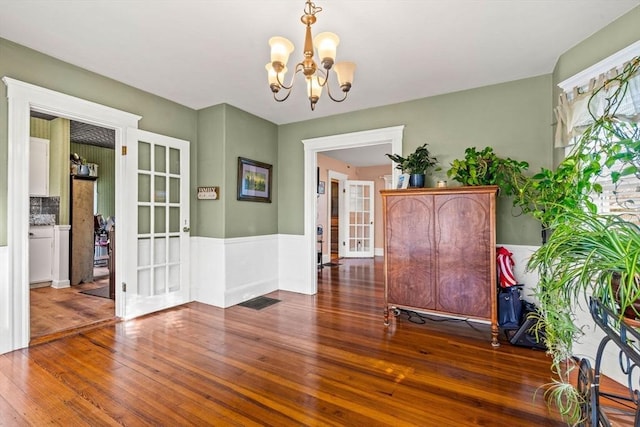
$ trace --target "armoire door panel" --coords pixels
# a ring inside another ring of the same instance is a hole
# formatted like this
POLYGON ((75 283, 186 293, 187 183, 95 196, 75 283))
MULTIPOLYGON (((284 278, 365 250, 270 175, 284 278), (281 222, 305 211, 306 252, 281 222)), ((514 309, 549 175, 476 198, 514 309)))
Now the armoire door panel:
POLYGON ((434 268, 433 261, 433 244, 431 236, 433 235, 433 198, 429 196, 418 196, 414 198, 404 198, 391 201, 388 206, 387 213, 387 242, 386 251, 387 255, 392 262, 388 263, 387 272, 389 280, 388 285, 389 298, 398 304, 407 305, 416 305, 427 308, 435 308, 434 294, 432 285, 434 268), (422 235, 420 239, 415 238, 422 235))
POLYGON ((492 252, 490 246, 490 231, 488 218, 489 212, 487 206, 488 196, 480 194, 460 195, 441 196, 436 199, 436 218, 435 242, 438 255, 436 263, 437 298, 436 309, 442 311, 480 317, 489 317, 491 308, 489 293, 492 289, 487 285, 490 281, 489 261, 488 257, 492 252))

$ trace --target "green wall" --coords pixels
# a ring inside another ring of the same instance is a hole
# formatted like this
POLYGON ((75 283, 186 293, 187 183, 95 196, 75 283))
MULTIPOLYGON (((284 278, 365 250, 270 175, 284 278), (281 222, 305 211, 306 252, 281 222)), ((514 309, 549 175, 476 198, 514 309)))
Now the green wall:
MULTIPOLYGON (((443 169, 439 175, 445 174, 453 159, 463 157, 465 148, 472 146, 479 148, 491 145, 499 155, 528 161, 532 170, 537 170, 541 167, 550 167, 552 159, 552 144, 551 75, 537 77, 464 91, 340 115, 280 126, 279 131, 279 153, 278 164, 287 166, 279 171, 279 233, 303 234, 303 151, 302 139, 400 125, 404 125, 403 154, 407 154, 423 143, 429 143, 431 151, 439 160, 443 169)), ((528 217, 517 217, 512 214, 511 201, 499 198, 497 242, 513 244, 540 244, 540 224, 528 217)))
POLYGON ((224 232, 226 197, 227 192, 233 192, 232 183, 226 183, 224 169, 226 165, 226 160, 224 156, 225 134, 225 105, 218 105, 198 111, 198 142, 196 150, 197 159, 191 158, 192 162, 197 161, 203 166, 197 169, 195 186, 217 186, 221 188, 218 200, 197 200, 192 206, 192 211, 196 211, 196 217, 202 219, 196 223, 192 221, 192 232, 199 236, 223 238, 224 232))
POLYGON ((225 127, 225 145, 224 150, 226 191, 223 196, 226 204, 225 238, 248 236, 278 234, 278 203, 279 183, 278 179, 279 169, 278 152, 277 125, 238 109, 230 106, 226 106, 225 127), (243 157, 272 165, 272 186, 271 203, 267 203, 237 200, 237 157, 243 157))
POLYGON ((581 42, 561 55, 556 64, 553 74, 553 84, 555 85, 632 44, 640 39, 640 5, 604 28, 581 42))
MULTIPOLYGON (((110 216, 115 216, 115 149, 100 147, 84 144, 70 143, 70 153, 76 153, 83 158, 89 163, 94 163, 98 165, 98 169, 97 190, 98 194, 97 201, 97 213, 102 214, 105 220, 110 216)), ((69 161, 65 162, 68 166, 69 161)))
POLYGON ((277 125, 226 104, 222 104, 198 111, 198 133, 199 137, 197 151, 198 163, 197 186, 220 186, 220 200, 197 200, 194 209, 198 212, 197 235, 208 237, 227 238, 274 234, 278 233, 278 217, 277 180, 278 173, 277 156, 277 125), (237 157, 243 157, 273 165, 272 188, 272 203, 237 201, 237 157))
POLYGON ((62 118, 56 118, 51 121, 32 117, 30 120, 30 136, 40 138, 49 139, 50 143, 49 160, 49 196, 60 196, 60 201, 59 224, 69 224, 70 217, 68 197, 69 197, 69 177, 70 131, 70 120, 62 118))
MULTIPOLYGON (((197 144, 197 111, 94 73, 69 64, 6 40, 0 38, 0 76, 6 76, 135 114, 143 116, 139 123, 139 128, 157 133, 191 141, 192 158, 197 159, 194 151, 197 144)), ((6 85, 0 84, 0 129, 0 205, 0 245, 6 245, 7 233, 7 118, 6 85)), ((195 169, 192 162, 192 176, 191 183, 195 182, 195 169)), ((191 188, 190 197, 195 201, 195 188, 191 188)), ((195 211, 192 210, 191 222, 196 224, 195 211)))
POLYGON ((70 154, 70 120, 63 118, 56 118, 50 122, 51 133, 50 158, 50 194, 60 196, 60 207, 59 224, 70 224, 70 211, 69 207, 70 189, 70 168, 69 164, 70 154))
MULTIPOLYGON (((556 155, 552 147, 554 92, 557 83, 640 38, 640 6, 560 56, 552 74, 350 113, 279 126, 228 105, 220 105, 196 111, 113 80, 79 68, 0 38, 0 74, 143 116, 138 126, 142 129, 191 141, 191 185, 190 190, 192 235, 223 238, 272 234, 303 234, 303 139, 405 124, 404 155, 426 141, 446 170, 453 159, 462 157, 466 146, 492 146, 498 154, 530 162, 532 174, 542 167, 551 167, 556 155), (272 204, 236 201, 236 176, 238 155, 274 165, 272 204), (196 201, 196 186, 221 186, 221 199, 217 201, 196 201)), ((527 217, 513 216, 510 200, 499 199, 498 212, 498 242, 509 244, 540 244, 539 224, 527 217)), ((3 130, 0 134, 0 245, 6 245, 7 217, 7 133, 3 130)), ((7 102, 0 102, 0 129, 7 129, 7 102)), ((0 98, 6 99, 6 87, 0 83, 0 98)))

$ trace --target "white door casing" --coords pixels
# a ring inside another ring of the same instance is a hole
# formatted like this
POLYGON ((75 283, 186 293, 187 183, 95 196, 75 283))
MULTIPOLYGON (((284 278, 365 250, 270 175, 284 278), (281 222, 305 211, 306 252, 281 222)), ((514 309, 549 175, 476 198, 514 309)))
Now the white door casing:
POLYGON ((189 270, 189 142, 136 129, 129 129, 127 138, 130 143, 126 157, 125 171, 129 185, 126 204, 129 217, 137 219, 121 238, 127 248, 136 248, 128 255, 125 266, 126 288, 124 295, 126 301, 124 317, 130 318, 188 302, 190 297, 188 276, 189 270))
MULTIPOLYGON (((7 210, 8 280, 0 288, 0 354, 28 346, 30 336, 29 325, 29 260, 28 251, 29 213, 29 191, 28 187, 30 122, 30 111, 34 110, 115 130, 115 143, 117 152, 126 144, 126 128, 137 128, 140 116, 129 113, 16 80, 8 77, 3 77, 3 81, 7 87, 8 109, 8 162, 7 175, 8 179, 7 210)), ((116 161, 116 192, 123 191, 122 166, 116 161)), ((119 292, 116 292, 116 316, 123 315, 123 307, 119 292)), ((120 218, 120 223, 126 222, 122 204, 117 204, 116 209, 116 218, 120 218)), ((127 255, 127 249, 116 252, 116 265, 120 264, 127 255)), ((116 281, 120 283, 122 272, 117 270, 116 281)))
MULTIPOLYGON (((307 139, 301 141, 304 145, 304 244, 305 250, 302 262, 304 262, 306 275, 303 279, 302 292, 309 294, 317 294, 317 270, 316 227, 317 210, 316 201, 317 153, 330 150, 372 146, 383 144, 391 144, 393 153, 402 153, 402 141, 404 125, 392 127, 307 139)), ((397 170, 393 170, 394 183, 397 178, 397 170)))
POLYGON ((375 198, 373 181, 348 180, 344 182, 344 188, 341 206, 345 206, 341 218, 340 228, 344 230, 344 240, 340 243, 344 248, 344 257, 372 258, 374 255, 374 202, 375 198))
MULTIPOLYGON (((129 187, 131 176, 127 176, 126 165, 128 157, 121 155, 123 148, 138 143, 137 139, 128 139, 139 135, 137 129, 140 116, 6 77, 1 78, 7 87, 8 109, 8 160, 7 177, 9 183, 7 197, 7 282, 0 281, 0 354, 28 346, 30 337, 29 264, 29 178, 30 111, 33 110, 114 130, 116 158, 115 167, 115 191, 120 200, 127 202, 135 191, 129 187)), ((130 278, 126 276, 127 259, 136 259, 135 246, 121 245, 116 237, 117 250, 115 259, 116 269, 115 315, 124 318, 132 317, 125 309, 125 299, 120 284, 127 281, 134 284, 138 277, 130 278)), ((117 236, 124 236, 137 229, 137 217, 126 202, 116 203, 115 215, 117 219, 116 230, 117 236)), ((188 191, 180 190, 180 205, 186 206, 186 219, 189 206, 188 191)), ((187 141, 187 150, 180 157, 181 164, 186 161, 186 176, 188 181, 189 150, 187 141)), ((180 256, 181 274, 188 272, 187 257, 180 256)), ((188 239, 180 239, 180 252, 188 251, 188 239)), ((168 270, 176 263, 166 262, 165 266, 168 270)), ((132 313, 144 311, 131 309, 132 313)), ((168 174, 169 179, 176 176, 168 174)), ((154 135, 162 140, 162 136, 154 135)))

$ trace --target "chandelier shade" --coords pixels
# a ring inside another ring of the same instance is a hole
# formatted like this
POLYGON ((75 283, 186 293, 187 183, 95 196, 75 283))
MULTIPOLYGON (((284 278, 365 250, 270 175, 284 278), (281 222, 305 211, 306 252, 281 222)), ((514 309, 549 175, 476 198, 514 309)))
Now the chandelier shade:
POLYGON ((346 85, 350 85, 353 80, 356 66, 356 64, 352 62, 341 62, 335 64, 335 70, 338 80, 338 82, 341 88, 346 85))
POLYGON ((300 72, 305 76, 307 88, 307 94, 312 111, 321 96, 324 87, 330 99, 336 102, 341 102, 346 99, 353 82, 356 65, 352 62, 335 62, 337 49, 340 39, 336 34, 329 32, 323 32, 312 38, 311 27, 316 21, 316 14, 323 10, 310 0, 306 0, 304 14, 301 18, 301 22, 306 26, 305 40, 303 53, 304 59, 295 65, 289 84, 284 83, 287 70, 287 63, 290 55, 294 49, 294 45, 286 38, 277 36, 269 39, 269 44, 271 48, 270 63, 266 64, 265 68, 268 74, 268 82, 274 98, 278 102, 283 102, 288 98, 293 88, 295 76, 300 72), (332 69, 335 72, 340 89, 343 93, 342 98, 337 98, 332 95, 329 83, 332 69), (321 66, 319 67, 314 60, 314 50, 316 50, 321 66))
POLYGON ((273 37, 269 40, 269 44, 271 47, 271 63, 278 62, 286 65, 288 61, 289 55, 294 51, 294 45, 287 39, 283 37, 273 37))
POLYGON ((268 63, 265 67, 268 73, 268 79, 269 85, 276 84, 283 79, 287 71, 286 67, 282 69, 279 73, 274 70, 272 63, 268 63))
POLYGON ((326 60, 330 60, 332 65, 335 62, 337 46, 339 43, 339 37, 333 33, 328 32, 324 32, 317 35, 314 39, 314 47, 316 48, 320 62, 324 64, 326 60))

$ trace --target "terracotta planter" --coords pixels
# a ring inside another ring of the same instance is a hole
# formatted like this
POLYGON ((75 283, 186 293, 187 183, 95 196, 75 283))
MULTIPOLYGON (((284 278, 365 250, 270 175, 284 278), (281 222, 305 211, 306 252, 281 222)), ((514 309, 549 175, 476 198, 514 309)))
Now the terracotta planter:
MULTIPOLYGON (((633 303, 632 307, 627 307, 624 312, 624 317, 631 322, 636 323, 640 326, 640 322, 635 321, 640 318, 640 298, 633 303)), ((613 273, 611 280, 612 289, 613 289, 616 301, 619 301, 620 273, 613 273)), ((640 280, 636 276, 636 284, 640 280)))

